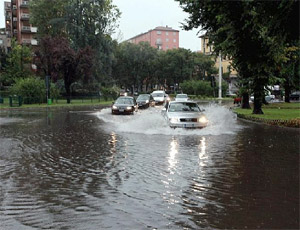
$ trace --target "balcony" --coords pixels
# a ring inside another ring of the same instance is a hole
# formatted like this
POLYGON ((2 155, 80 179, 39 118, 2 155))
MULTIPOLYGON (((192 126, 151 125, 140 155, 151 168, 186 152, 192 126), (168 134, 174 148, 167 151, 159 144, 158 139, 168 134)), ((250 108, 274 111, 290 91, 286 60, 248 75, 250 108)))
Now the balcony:
POLYGON ((18 32, 17 28, 16 30, 15 28, 13 31, 14 34, 17 34, 18 32))
POLYGON ((7 2, 5 2, 5 11, 10 11, 11 9, 11 4, 7 2))
POLYGON ((31 44, 31 39, 22 39, 22 44, 29 45, 31 44))
POLYGON ((30 17, 30 15, 28 14, 22 14, 21 16, 21 20, 26 21, 28 21, 30 17))
POLYGON ((37 27, 31 27, 31 32, 33 33, 37 33, 37 27))
POLYGON ((22 26, 21 29, 22 32, 25 33, 31 33, 31 27, 29 26, 22 26))
POLYGON ((17 10, 17 6, 15 5, 13 5, 13 10, 17 10))
POLYGON ((21 8, 28 8, 29 6, 29 1, 22 1, 20 5, 21 8))

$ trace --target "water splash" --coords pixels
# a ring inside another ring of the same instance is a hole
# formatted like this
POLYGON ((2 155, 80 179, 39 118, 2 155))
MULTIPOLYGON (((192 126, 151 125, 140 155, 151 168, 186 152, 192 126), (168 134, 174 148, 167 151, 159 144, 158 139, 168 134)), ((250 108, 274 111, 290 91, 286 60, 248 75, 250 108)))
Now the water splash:
POLYGON ((205 114, 209 120, 209 123, 207 127, 202 129, 188 130, 179 128, 175 129, 170 128, 161 114, 162 107, 157 107, 151 108, 144 110, 140 110, 134 115, 111 115, 111 109, 109 108, 102 109, 101 111, 96 113, 96 116, 104 122, 105 129, 116 132, 136 133, 145 134, 156 135, 160 134, 167 135, 212 135, 231 134, 235 134, 241 127, 237 122, 236 115, 226 108, 218 105, 213 104, 202 108, 206 109, 205 110, 205 114))

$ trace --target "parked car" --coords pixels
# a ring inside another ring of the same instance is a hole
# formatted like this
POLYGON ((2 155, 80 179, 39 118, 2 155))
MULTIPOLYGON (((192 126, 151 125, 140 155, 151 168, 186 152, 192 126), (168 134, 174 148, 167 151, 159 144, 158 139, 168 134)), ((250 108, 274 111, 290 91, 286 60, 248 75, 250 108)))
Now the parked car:
POLYGON ((137 101, 136 99, 139 108, 148 108, 149 106, 153 106, 155 105, 155 101, 153 97, 151 96, 153 95, 147 94, 140 94, 137 99, 137 101))
POLYGON ((138 109, 138 107, 136 101, 133 97, 123 96, 121 96, 113 103, 111 108, 112 114, 134 114, 138 109))
POLYGON ((300 96, 300 91, 297 91, 293 92, 290 96, 290 100, 299 100, 300 96))
POLYGON ((188 101, 188 99, 189 99, 187 94, 177 94, 175 98, 175 101, 188 101))
POLYGON ((162 113, 168 124, 171 128, 203 128, 207 126, 208 122, 208 120, 201 109, 200 108, 196 102, 188 101, 184 102, 172 101, 168 102, 170 103, 166 103, 164 108, 163 109, 162 113))
MULTIPOLYGON (((266 102, 270 102, 274 100, 275 99, 275 95, 266 95, 265 98, 266 102)), ((254 96, 252 96, 254 95, 250 96, 250 101, 253 102, 254 102, 254 96)))
POLYGON ((169 97, 164 91, 153 91, 152 94, 151 94, 154 99, 156 104, 162 104, 171 99, 169 97))

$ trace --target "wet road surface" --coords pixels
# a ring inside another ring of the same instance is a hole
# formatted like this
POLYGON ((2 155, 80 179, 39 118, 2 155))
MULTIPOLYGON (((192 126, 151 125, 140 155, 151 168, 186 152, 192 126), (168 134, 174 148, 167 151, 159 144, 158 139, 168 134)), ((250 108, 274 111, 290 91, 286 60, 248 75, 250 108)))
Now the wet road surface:
POLYGON ((207 115, 211 122, 205 130, 174 130, 167 127, 160 113, 160 108, 139 111, 135 116, 112 116, 109 109, 66 112, 62 111, 40 112, 28 111, 0 112, 0 229, 83 229, 222 229, 226 228, 245 229, 299 229, 299 129, 281 128, 239 121, 235 117, 228 109, 215 105, 205 105, 207 115))

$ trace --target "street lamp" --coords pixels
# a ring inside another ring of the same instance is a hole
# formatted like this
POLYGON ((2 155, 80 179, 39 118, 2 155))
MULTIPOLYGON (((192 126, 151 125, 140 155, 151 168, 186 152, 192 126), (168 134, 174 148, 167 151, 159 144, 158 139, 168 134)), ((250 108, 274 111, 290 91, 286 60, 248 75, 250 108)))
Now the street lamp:
POLYGON ((221 50, 219 53, 219 92, 218 97, 219 95, 218 99, 222 99, 222 63, 221 50))

